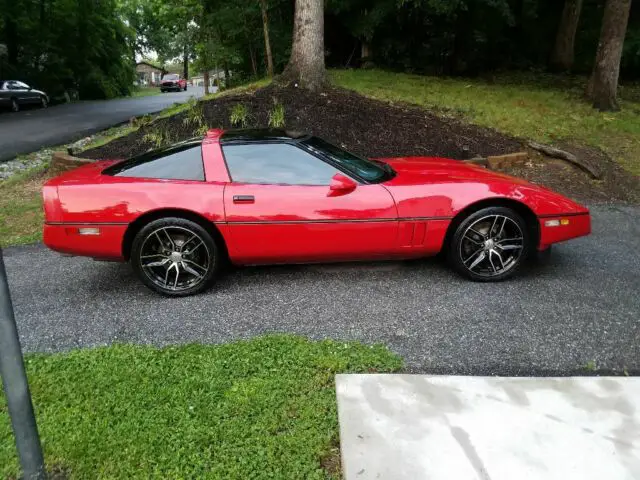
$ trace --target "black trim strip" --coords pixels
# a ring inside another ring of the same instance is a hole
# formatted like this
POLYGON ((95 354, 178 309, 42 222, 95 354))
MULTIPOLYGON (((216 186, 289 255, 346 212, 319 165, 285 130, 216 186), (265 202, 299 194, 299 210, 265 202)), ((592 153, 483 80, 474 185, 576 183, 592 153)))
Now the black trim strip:
POLYGON ((318 224, 341 223, 375 223, 398 222, 426 221, 435 220, 450 220, 454 217, 407 217, 403 218, 390 218, 368 219, 332 219, 310 220, 289 220, 267 221, 241 221, 219 222, 215 222, 213 223, 232 225, 258 225, 289 224, 318 224))
POLYGON ((46 225, 59 226, 86 226, 105 225, 109 226, 128 225, 128 222, 45 222, 46 225))
POLYGON ((590 213, 588 212, 582 212, 580 213, 570 213, 552 214, 538 215, 539 218, 549 218, 568 217, 579 216, 590 215, 590 213))

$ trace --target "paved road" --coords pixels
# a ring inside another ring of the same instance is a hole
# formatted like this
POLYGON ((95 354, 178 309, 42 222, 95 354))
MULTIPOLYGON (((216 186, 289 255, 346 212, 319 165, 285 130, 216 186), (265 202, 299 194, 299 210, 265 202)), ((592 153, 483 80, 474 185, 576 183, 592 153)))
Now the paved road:
POLYGON ((166 299, 152 294, 135 279, 128 265, 93 262, 89 259, 61 257, 38 246, 9 248, 4 252, 22 341, 28 351, 53 351, 120 342, 131 342, 160 345, 189 342, 222 342, 272 332, 291 332, 317 338, 331 338, 385 343, 405 358, 412 371, 464 374, 565 374, 579 370, 591 360, 601 368, 640 372, 640 207, 601 206, 593 208, 594 235, 558 246, 548 264, 532 266, 517 279, 499 284, 470 283, 455 276, 438 260, 350 265, 296 266, 240 269, 225 276, 209 293, 182 299, 166 299))
POLYGON ((47 109, 30 109, 15 113, 0 113, 0 162, 14 158, 17 154, 33 152, 43 147, 69 143, 93 133, 127 121, 132 117, 160 111, 176 103, 183 103, 193 96, 200 97, 204 94, 204 87, 189 87, 188 92, 169 92, 162 95, 101 101, 90 101, 54 106, 47 109))

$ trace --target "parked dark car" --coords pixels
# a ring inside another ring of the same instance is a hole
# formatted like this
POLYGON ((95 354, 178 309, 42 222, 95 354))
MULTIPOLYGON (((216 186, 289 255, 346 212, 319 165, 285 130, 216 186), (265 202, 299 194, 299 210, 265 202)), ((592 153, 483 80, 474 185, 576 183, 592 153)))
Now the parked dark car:
POLYGON ((167 74, 163 76, 160 84, 161 92, 165 92, 170 90, 174 90, 178 91, 182 90, 187 91, 187 81, 178 74, 167 74))
POLYGON ((15 80, 0 80, 0 108, 9 108, 15 112, 19 111, 22 105, 39 105, 43 108, 47 107, 49 102, 49 98, 45 92, 38 90, 32 88, 23 82, 15 80))

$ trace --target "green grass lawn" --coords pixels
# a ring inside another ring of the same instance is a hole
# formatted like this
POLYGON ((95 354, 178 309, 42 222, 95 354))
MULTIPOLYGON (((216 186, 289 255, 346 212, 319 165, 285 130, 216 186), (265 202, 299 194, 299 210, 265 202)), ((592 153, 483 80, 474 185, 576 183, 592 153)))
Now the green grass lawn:
POLYGON ((390 101, 410 103, 434 109, 451 111, 476 124, 489 127, 519 137, 549 143, 561 140, 574 140, 582 144, 601 148, 631 172, 640 175, 640 87, 630 86, 621 88, 621 112, 603 113, 593 109, 583 98, 583 79, 569 78, 551 75, 512 74, 494 77, 492 81, 434 77, 394 73, 376 70, 337 70, 330 72, 330 77, 335 84, 374 98, 390 101))
POLYGON ((44 216, 42 207, 41 188, 47 176, 44 172, 45 166, 19 174, 0 182, 0 247, 19 244, 31 243, 41 239, 44 216))
POLYGON ((134 87, 131 92, 131 97, 141 97, 157 95, 161 94, 160 88, 155 86, 144 86, 142 87, 134 87))
MULTIPOLYGON (((104 478, 132 479, 136 478, 305 479, 339 478, 339 472, 325 470, 321 465, 337 460, 338 430, 334 382, 334 374, 346 372, 391 372, 401 368, 401 360, 384 347, 332 341, 313 342, 302 338, 278 335, 216 346, 193 345, 160 349, 140 346, 116 346, 75 351, 64 354, 28 356, 27 369, 48 469, 64 469, 73 478, 85 479, 104 478)), ((4 396, 0 394, 0 478, 11 478, 19 472, 4 396)))

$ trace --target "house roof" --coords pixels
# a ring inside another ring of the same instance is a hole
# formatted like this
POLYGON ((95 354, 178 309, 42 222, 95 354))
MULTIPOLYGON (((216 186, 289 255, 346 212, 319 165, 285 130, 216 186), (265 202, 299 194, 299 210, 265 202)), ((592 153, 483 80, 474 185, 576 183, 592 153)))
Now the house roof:
POLYGON ((141 65, 146 65, 148 66, 164 72, 165 70, 160 66, 156 64, 152 63, 148 61, 141 61, 136 63, 136 66, 141 65))

